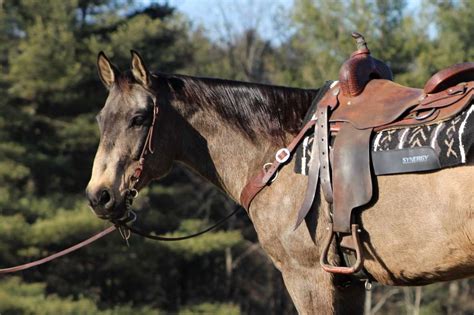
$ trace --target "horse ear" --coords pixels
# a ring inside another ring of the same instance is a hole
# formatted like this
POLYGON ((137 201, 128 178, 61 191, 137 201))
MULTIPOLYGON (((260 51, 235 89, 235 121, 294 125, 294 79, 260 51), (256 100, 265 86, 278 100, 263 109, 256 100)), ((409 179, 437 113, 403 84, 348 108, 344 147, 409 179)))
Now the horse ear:
POLYGON ((131 51, 131 67, 132 73, 136 81, 137 81, 141 84, 146 87, 149 87, 151 83, 150 78, 150 74, 145 65, 141 56, 136 51, 132 50, 131 51))
POLYGON ((113 85, 117 78, 120 72, 116 66, 112 64, 103 51, 102 51, 98 54, 97 65, 99 76, 101 80, 108 90, 113 85))

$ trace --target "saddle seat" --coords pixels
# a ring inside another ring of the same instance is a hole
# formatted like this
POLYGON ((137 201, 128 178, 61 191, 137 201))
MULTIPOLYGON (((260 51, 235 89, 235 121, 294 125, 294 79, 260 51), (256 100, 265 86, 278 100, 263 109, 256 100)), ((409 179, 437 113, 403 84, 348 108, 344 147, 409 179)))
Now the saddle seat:
POLYGON ((330 122, 348 122, 358 129, 363 129, 372 128, 385 125, 394 121, 408 110, 416 106, 424 95, 424 90, 406 87, 385 79, 372 79, 366 85, 362 93, 356 96, 349 96, 342 93, 339 98, 339 104, 330 117, 330 122))
MULTIPOLYGON (((423 90, 403 86, 394 82, 382 79, 374 79, 368 82, 360 95, 353 97, 342 94, 338 96, 338 104, 336 108, 332 108, 333 111, 329 121, 333 123, 347 122, 351 124, 357 129, 363 129, 374 128, 375 131, 395 127, 411 126, 436 120, 446 119, 460 112, 471 99, 474 77, 470 82, 464 81, 463 75, 457 78, 457 85, 436 93, 428 94, 423 90)), ((474 67, 471 67, 472 72, 474 75, 474 67)))
MULTIPOLYGON (((330 118, 330 122, 350 122, 356 129, 379 128, 388 126, 398 120, 397 126, 403 125, 418 124, 423 112, 430 113, 431 119, 440 119, 439 115, 432 115, 433 108, 440 109, 457 102, 464 97, 465 87, 456 87, 459 83, 474 81, 474 63, 470 62, 462 63, 451 66, 436 73, 427 82, 423 90, 400 85, 392 81, 392 73, 389 67, 381 61, 372 57, 363 36, 355 32, 351 35, 356 39, 357 49, 342 66, 339 75, 338 108, 330 108, 333 112, 330 118), (401 119, 404 114, 412 114, 412 119, 401 119)), ((444 115, 453 114, 455 108, 450 108, 448 113, 444 110, 444 115)))

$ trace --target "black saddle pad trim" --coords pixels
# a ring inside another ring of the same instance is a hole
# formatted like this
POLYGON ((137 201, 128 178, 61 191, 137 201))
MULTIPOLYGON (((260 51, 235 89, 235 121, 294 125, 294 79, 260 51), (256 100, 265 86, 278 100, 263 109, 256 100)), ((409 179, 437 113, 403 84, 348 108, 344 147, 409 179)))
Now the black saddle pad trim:
POLYGON ((441 169, 441 165, 438 157, 434 149, 428 146, 422 147, 408 148, 385 151, 379 151, 371 152, 372 156, 372 162, 375 175, 408 173, 427 171, 441 169))

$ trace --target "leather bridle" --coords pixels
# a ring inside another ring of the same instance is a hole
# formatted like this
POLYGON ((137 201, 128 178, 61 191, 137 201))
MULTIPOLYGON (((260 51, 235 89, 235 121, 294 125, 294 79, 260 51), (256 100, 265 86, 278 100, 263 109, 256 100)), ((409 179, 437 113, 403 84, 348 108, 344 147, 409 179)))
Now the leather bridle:
POLYGON ((145 159, 148 154, 154 154, 153 140, 154 130, 155 125, 159 112, 159 108, 157 105, 156 99, 157 98, 153 97, 153 116, 151 124, 148 129, 144 144, 138 161, 138 165, 135 170, 133 174, 130 178, 130 184, 129 192, 137 196, 138 192, 135 187, 137 183, 138 183, 143 172, 144 167, 145 159))

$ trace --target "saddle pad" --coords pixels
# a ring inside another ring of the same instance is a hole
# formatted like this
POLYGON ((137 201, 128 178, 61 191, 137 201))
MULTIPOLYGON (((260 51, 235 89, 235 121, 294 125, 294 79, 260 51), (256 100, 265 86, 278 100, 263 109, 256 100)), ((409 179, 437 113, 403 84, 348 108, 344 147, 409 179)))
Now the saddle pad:
MULTIPOLYGON (((466 163, 467 155, 471 149, 474 149, 474 105, 472 105, 456 116, 448 120, 417 126, 379 131, 374 133, 371 140, 371 153, 372 163, 376 175, 417 172, 433 170, 455 166, 466 163)), ((309 162, 311 158, 311 150, 314 134, 311 134, 304 138, 298 147, 295 156, 295 172, 307 176, 309 168, 309 162)))

